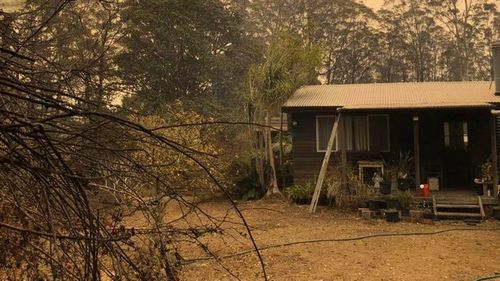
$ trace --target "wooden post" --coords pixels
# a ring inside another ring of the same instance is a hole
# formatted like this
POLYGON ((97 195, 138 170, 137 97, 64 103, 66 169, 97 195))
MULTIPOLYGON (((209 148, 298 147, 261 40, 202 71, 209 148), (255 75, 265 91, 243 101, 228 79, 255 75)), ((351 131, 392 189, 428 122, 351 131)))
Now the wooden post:
POLYGON ((333 126, 332 130, 327 147, 318 178, 316 184, 314 193, 311 202, 309 210, 311 214, 315 212, 320 195, 322 186, 326 173, 328 165, 334 142, 341 117, 341 113, 339 112, 333 126))
POLYGON ((283 156, 284 154, 283 149, 284 151, 283 144, 283 111, 281 111, 280 120, 280 133, 279 131, 280 139, 280 152, 279 156, 280 162, 280 166, 283 165, 283 156))
POLYGON ((345 119, 341 121, 341 131, 340 138, 337 140, 340 142, 341 148, 341 186, 343 190, 345 190, 347 185, 347 141, 346 143, 347 137, 347 131, 345 119))
POLYGON ((492 115, 491 118, 491 159, 493 174, 492 174, 493 196, 496 197, 498 196, 498 157, 497 148, 496 127, 496 115, 492 115))
POLYGON ((414 114, 413 119, 413 132, 414 152, 415 172, 415 179, 417 190, 421 183, 420 155, 419 132, 419 116, 414 114))

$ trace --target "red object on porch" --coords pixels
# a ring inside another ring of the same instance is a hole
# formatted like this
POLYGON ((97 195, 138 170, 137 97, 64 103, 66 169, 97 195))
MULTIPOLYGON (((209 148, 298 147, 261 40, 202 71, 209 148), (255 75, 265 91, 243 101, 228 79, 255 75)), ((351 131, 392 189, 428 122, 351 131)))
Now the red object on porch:
POLYGON ((422 191, 422 196, 425 197, 429 197, 430 192, 429 185, 430 184, 421 184, 420 187, 422 191))

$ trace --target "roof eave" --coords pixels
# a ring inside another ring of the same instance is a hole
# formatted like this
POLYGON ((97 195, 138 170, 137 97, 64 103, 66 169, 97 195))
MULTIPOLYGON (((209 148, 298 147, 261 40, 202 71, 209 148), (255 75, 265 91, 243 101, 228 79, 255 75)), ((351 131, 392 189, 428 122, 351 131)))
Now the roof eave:
POLYGON ((316 111, 335 110, 342 109, 342 111, 357 111, 380 110, 419 110, 458 109, 472 109, 489 108, 487 109, 496 108, 499 106, 492 103, 484 103, 486 104, 464 105, 463 104, 457 105, 446 105, 424 106, 362 106, 358 107, 346 106, 283 106, 282 109, 283 112, 301 111, 316 111))

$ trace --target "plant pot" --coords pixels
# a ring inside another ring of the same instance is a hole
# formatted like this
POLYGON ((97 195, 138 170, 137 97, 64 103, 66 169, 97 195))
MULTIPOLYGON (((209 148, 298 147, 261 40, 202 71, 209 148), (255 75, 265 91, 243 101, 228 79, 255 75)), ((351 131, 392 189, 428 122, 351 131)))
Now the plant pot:
POLYGON ((319 197, 318 204, 320 206, 328 206, 330 205, 330 201, 326 195, 322 195, 319 197))
POLYGON ((424 210, 423 214, 423 218, 426 219, 434 219, 434 215, 432 211, 430 210, 424 210))
POLYGON ((306 205, 310 204, 311 200, 310 198, 295 198, 294 197, 293 202, 299 205, 306 205))
POLYGON ((391 184, 389 183, 381 183, 380 186, 380 193, 386 195, 391 193, 391 184))
POLYGON ((385 202, 385 208, 388 209, 399 209, 400 207, 400 203, 398 199, 386 199, 385 202))
POLYGON ((414 221, 419 221, 423 220, 424 216, 424 211, 422 210, 411 210, 409 211, 411 219, 414 221))
POLYGON ((370 211, 379 211, 381 207, 382 203, 381 205, 382 202, 377 200, 369 200, 368 203, 368 207, 370 211))
POLYGON ((410 214, 410 210, 407 208, 401 208, 401 215, 405 217, 408 217, 410 214))
POLYGON ((411 185, 411 180, 409 179, 398 179, 398 189, 404 191, 409 189, 411 185))
POLYGON ((477 184, 476 187, 477 194, 480 196, 481 196, 485 195, 483 193, 483 188, 482 184, 477 184))
POLYGON ((385 217, 387 222, 393 222, 391 223, 399 222, 400 220, 399 213, 400 212, 394 209, 390 209, 385 212, 385 217))

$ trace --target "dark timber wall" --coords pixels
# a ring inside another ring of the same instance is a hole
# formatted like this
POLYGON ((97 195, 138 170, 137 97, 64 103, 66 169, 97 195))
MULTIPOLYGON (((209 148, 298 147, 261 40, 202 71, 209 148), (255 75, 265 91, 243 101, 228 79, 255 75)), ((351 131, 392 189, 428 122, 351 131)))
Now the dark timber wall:
MULTIPOLYGON (((421 159, 421 167, 430 163, 437 163, 443 171, 442 185, 457 185, 454 179, 461 178, 458 182, 465 184, 472 184, 473 177, 477 175, 480 164, 490 157, 491 146, 490 133, 490 116, 489 109, 443 110, 426 110, 416 111, 412 110, 384 111, 370 111, 355 113, 341 113, 345 114, 389 114, 390 152, 348 152, 348 162, 355 167, 358 160, 380 160, 385 159, 399 152, 413 151, 413 123, 412 119, 414 115, 419 115, 421 159), (444 148, 444 142, 443 121, 468 121, 469 145, 468 150, 463 152, 449 151, 444 148)), ((320 168, 325 152, 316 152, 316 116, 337 114, 334 109, 315 111, 309 110, 293 111, 289 112, 289 130, 292 136, 293 146, 292 154, 293 158, 293 169, 294 183, 301 184, 309 180, 314 180, 320 168)), ((338 164, 340 160, 340 152, 333 152, 330 165, 338 164)), ((422 179, 425 183, 427 175, 423 174, 422 179)))

